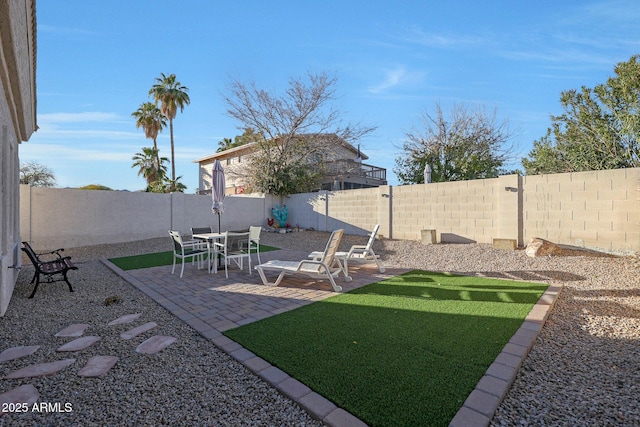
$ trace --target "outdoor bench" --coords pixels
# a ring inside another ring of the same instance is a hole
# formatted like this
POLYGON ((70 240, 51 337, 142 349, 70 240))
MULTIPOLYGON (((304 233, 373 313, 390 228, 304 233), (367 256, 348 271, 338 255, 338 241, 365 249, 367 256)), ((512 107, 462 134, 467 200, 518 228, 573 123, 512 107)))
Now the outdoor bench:
POLYGON ((59 249, 45 253, 37 254, 27 242, 22 242, 24 247, 20 248, 25 252, 35 268, 35 272, 30 284, 35 282, 35 286, 29 298, 33 298, 36 292, 42 276, 45 282, 50 283, 61 281, 67 282, 70 292, 74 291, 67 277, 68 271, 79 269, 71 261, 71 256, 64 257, 60 254, 65 249, 59 249), (43 255, 54 255, 54 260, 46 260, 39 258, 43 255))

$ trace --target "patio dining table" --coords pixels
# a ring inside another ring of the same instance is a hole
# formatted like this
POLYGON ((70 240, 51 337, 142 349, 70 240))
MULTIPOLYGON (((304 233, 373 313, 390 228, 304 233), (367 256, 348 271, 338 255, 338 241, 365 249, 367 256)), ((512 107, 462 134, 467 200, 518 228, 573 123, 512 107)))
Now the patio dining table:
MULTIPOLYGON (((213 244, 214 241, 219 240, 224 238, 226 233, 224 232, 219 232, 215 233, 211 232, 213 233, 203 233, 193 234, 192 238, 194 239, 206 241, 209 244, 213 244)), ((220 267, 220 257, 218 257, 218 267, 220 267)))

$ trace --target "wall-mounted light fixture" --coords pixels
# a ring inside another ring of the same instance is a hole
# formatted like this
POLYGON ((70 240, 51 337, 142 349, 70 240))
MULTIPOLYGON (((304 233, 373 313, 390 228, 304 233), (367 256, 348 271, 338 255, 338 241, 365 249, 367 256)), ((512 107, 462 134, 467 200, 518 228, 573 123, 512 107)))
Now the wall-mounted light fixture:
POLYGON ((514 187, 511 187, 507 186, 506 188, 505 186, 505 191, 512 192, 518 192, 518 189, 514 187))
POLYGON ((390 198, 390 195, 385 193, 380 195, 385 198, 390 198))

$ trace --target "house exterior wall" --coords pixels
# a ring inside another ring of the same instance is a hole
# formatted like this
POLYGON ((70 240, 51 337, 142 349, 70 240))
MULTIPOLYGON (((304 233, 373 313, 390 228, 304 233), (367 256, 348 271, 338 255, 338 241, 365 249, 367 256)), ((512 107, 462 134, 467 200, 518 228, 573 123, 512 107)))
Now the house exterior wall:
POLYGON ((21 260, 19 169, 19 144, 29 139, 36 127, 35 62, 35 2, 31 0, 0 1, 0 79, 0 239, 0 316, 6 312, 18 275, 21 260))
MULTIPOLYGON (((220 161, 225 171, 226 187, 226 194, 237 194, 244 193, 248 180, 248 166, 255 148, 254 144, 233 148, 196 161, 199 165, 199 193, 210 193, 211 189, 212 175, 213 166, 216 159, 220 161)), ((330 151, 329 149, 324 161, 346 160, 355 161, 357 157, 357 152, 335 142, 330 151)), ((348 182, 352 182, 360 184, 365 184, 370 182, 360 177, 354 172, 350 177, 348 173, 343 174, 340 179, 341 183, 348 182)), ((334 179, 327 177, 324 182, 333 182, 334 179)), ((375 180, 369 180, 373 183, 378 182, 375 180)))

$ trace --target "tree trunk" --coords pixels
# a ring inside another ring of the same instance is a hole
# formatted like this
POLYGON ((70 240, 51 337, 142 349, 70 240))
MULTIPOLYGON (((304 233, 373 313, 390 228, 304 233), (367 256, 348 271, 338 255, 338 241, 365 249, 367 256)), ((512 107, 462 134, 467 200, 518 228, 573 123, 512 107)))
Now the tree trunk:
POLYGON ((175 164, 174 145, 173 122, 172 118, 169 120, 170 126, 170 133, 171 155, 171 166, 172 178, 170 188, 171 192, 175 191, 175 183, 176 179, 175 170, 175 164))

